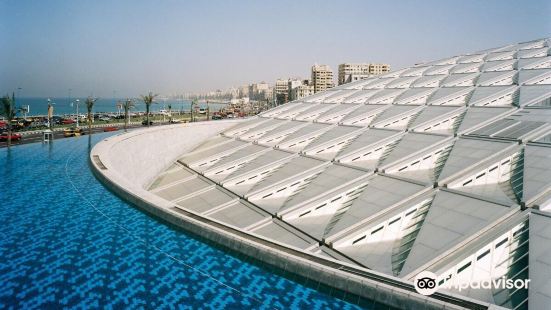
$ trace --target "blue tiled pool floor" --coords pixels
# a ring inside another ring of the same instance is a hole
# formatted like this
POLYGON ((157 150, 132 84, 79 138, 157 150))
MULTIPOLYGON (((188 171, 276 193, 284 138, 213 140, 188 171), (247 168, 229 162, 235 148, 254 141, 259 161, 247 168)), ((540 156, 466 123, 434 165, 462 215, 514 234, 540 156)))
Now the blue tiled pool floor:
POLYGON ((35 308, 39 309, 64 307, 81 308, 207 308, 245 309, 250 308, 352 309, 360 306, 372 308, 376 305, 352 298, 347 302, 298 283, 232 255, 160 222, 132 207, 104 188, 92 175, 87 163, 89 148, 107 134, 54 141, 53 145, 31 144, 0 150, 0 192, 0 309, 35 308))

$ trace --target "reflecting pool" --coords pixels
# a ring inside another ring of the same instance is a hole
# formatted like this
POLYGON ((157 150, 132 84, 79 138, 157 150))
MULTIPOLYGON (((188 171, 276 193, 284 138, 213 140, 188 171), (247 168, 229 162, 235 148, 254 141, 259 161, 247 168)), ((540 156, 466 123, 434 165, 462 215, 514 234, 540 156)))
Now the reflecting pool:
POLYGON ((0 150, 0 192, 0 308, 45 308, 74 307, 83 308, 98 307, 165 308, 177 305, 190 308, 204 307, 215 308, 285 308, 324 309, 383 308, 377 304, 322 287, 306 279, 297 279, 280 271, 273 272, 241 256, 229 254, 208 243, 163 223, 132 207, 104 188, 93 176, 88 165, 88 153, 92 145, 110 134, 100 134, 56 141, 52 144, 30 144, 0 150))

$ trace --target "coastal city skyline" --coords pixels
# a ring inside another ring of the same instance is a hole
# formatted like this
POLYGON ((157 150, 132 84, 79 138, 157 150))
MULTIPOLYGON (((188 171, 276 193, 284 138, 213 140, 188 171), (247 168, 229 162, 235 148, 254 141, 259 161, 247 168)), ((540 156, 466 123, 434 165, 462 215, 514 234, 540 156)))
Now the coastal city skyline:
POLYGON ((223 2, 195 3, 164 2, 160 4, 134 2, 129 11, 127 3, 87 2, 70 2, 26 3, 3 1, 0 5, 2 13, 0 37, 11 43, 0 48, 0 58, 7 60, 0 63, 2 92, 20 91, 22 97, 67 97, 70 88, 73 96, 132 97, 150 90, 166 95, 209 92, 265 81, 273 86, 277 79, 296 77, 310 79, 310 67, 316 63, 330 66, 335 84, 340 63, 387 63, 394 70, 419 62, 510 43, 527 38, 548 37, 550 4, 542 0, 523 6, 511 1, 500 1, 498 6, 492 1, 479 2, 471 1, 462 4, 433 2, 389 4, 376 2, 349 2, 343 3, 283 2, 264 4, 249 2, 227 3, 223 2), (320 36, 310 37, 315 31, 320 36), (485 31, 476 31, 483 26, 485 31), (278 18, 284 13, 285 19, 278 18))

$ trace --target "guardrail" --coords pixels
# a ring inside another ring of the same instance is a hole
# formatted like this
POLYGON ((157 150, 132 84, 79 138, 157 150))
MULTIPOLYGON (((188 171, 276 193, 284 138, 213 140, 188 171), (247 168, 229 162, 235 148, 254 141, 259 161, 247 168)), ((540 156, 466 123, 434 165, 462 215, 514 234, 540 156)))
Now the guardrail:
MULTIPOLYGON (((90 127, 95 128, 100 128, 114 126, 124 126, 124 123, 105 123, 101 124, 94 124, 90 127)), ((17 131, 16 133, 20 134, 23 136, 34 134, 42 133, 43 131, 49 129, 47 128, 42 128, 44 129, 40 129, 29 131, 17 131)), ((62 131, 67 128, 71 128, 66 126, 64 126, 66 127, 56 127, 52 129, 52 131, 57 132, 62 131)), ((140 122, 129 122, 128 125, 139 125, 142 123, 140 122)), ((87 125, 83 125, 85 126, 80 126, 80 128, 85 129, 87 128, 87 125)))

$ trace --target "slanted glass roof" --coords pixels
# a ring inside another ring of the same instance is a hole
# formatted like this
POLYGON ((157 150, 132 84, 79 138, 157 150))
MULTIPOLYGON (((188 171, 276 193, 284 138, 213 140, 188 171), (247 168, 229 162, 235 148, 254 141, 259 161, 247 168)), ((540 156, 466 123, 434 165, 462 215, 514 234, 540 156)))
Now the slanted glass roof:
POLYGON ((498 118, 503 117, 515 110, 511 107, 474 107, 474 106, 468 109, 467 109, 459 126, 457 133, 463 133, 470 130, 480 127, 498 118))
POLYGON ((448 137, 440 135, 435 135, 419 133, 408 133, 401 138, 397 145, 393 147, 389 154, 380 162, 380 167, 383 167, 387 165, 395 162, 399 160, 403 160, 414 154, 427 148, 435 145, 447 139, 448 137))
POLYGON ((262 136, 254 138, 258 143, 273 146, 275 145, 287 136, 291 134, 300 128, 307 126, 307 125, 311 123, 306 122, 296 121, 287 121, 281 125, 266 131, 262 136))
POLYGON ((184 207, 192 210, 199 213, 203 213, 211 211, 216 208, 232 202, 236 202, 239 200, 230 194, 218 188, 212 188, 208 190, 197 194, 177 202, 177 207, 184 207))
POLYGON ((514 143, 502 141, 491 141, 479 139, 475 139, 459 138, 454 144, 441 172, 439 179, 440 182, 446 182, 444 181, 455 175, 460 174, 474 165, 479 163, 485 160, 499 152, 503 152, 508 147, 514 146, 514 143))
POLYGON ((362 126, 366 126, 370 124, 377 115, 386 109, 390 107, 389 105, 363 105, 358 108, 345 116, 341 121, 342 124, 347 125, 362 126))
POLYGON ((524 59, 520 59, 518 62, 518 68, 521 69, 536 69, 551 68, 551 56, 546 56, 548 57, 528 58, 524 59))
POLYGON ((344 213, 334 215, 339 217, 337 222, 327 229, 326 238, 330 240, 337 240, 338 236, 360 225, 368 219, 394 206, 404 202, 409 199, 414 195, 423 193, 428 187, 417 184, 403 181, 385 176, 378 175, 369 180, 368 184, 359 196, 352 203, 344 213))
POLYGON ((405 104, 420 105, 425 104, 430 96, 437 88, 411 88, 402 93, 395 99, 394 104, 405 104))
POLYGON ((462 241, 474 235, 490 225, 501 217, 510 212, 511 208, 501 205, 445 191, 438 191, 429 208, 419 232, 415 239, 413 246, 403 267, 401 274, 405 275, 414 271, 444 252, 456 246, 462 241))
POLYGON ((487 62, 482 66, 481 71, 486 72, 500 72, 505 71, 514 70, 516 65, 516 60, 511 59, 513 60, 503 60, 491 61, 487 62))
MULTIPOLYGON (((548 258, 551 254, 549 226, 551 205, 551 43, 550 39, 540 39, 432 61, 340 86, 269 110, 242 122, 182 154, 176 163, 152 180, 149 191, 173 205, 275 242, 410 281, 422 270, 432 270, 443 281, 467 281, 484 260, 485 268, 499 271, 488 276, 512 278, 528 274, 539 286, 515 293, 516 306, 548 304, 551 290, 548 258), (488 261, 487 250, 499 252, 503 260, 488 261), (528 255, 526 259, 515 255, 517 250, 528 255)), ((512 308, 508 292, 475 294, 469 291, 457 294, 512 308)))

